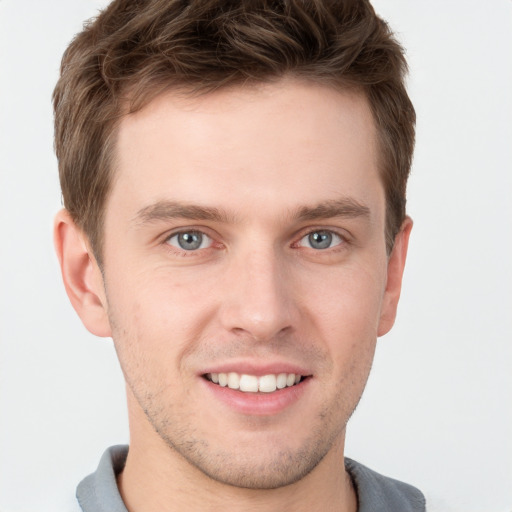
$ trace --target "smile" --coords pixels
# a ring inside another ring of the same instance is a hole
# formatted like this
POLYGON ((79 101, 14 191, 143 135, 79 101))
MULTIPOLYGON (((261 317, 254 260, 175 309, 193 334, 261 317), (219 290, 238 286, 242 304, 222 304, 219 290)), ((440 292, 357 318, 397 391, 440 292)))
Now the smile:
POLYGON ((241 374, 233 372, 227 373, 208 373, 204 375, 206 379, 222 387, 227 387, 231 389, 249 393, 255 393, 259 392, 268 393, 272 393, 278 390, 294 386, 299 383, 304 377, 298 374, 288 373, 271 374, 260 376, 241 374))

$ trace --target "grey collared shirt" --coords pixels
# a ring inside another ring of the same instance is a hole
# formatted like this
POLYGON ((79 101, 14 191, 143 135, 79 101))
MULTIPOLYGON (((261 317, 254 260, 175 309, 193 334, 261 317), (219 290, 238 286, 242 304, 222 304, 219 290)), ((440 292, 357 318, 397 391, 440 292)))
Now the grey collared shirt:
MULTIPOLYGON (((410 485, 381 475, 364 466, 350 459, 345 458, 345 466, 354 483, 358 498, 358 512, 426 512, 425 499, 421 491, 410 485)), ((128 512, 123 502, 117 486, 116 476, 123 470, 128 452, 128 446, 122 445, 109 448, 103 455, 96 471, 80 482, 77 489, 77 498, 83 512, 128 512)))

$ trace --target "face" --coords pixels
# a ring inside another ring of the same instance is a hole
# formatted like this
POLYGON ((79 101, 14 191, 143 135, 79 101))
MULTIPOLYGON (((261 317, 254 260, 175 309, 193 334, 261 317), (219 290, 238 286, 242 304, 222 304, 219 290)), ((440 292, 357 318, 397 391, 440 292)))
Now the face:
POLYGON ((389 329, 395 305, 387 298, 389 263, 385 243, 385 197, 378 173, 375 127, 364 97, 302 82, 285 81, 272 85, 224 90, 192 99, 165 93, 139 112, 128 116, 121 122, 116 157, 116 177, 106 207, 104 257, 105 310, 129 390, 131 414, 151 424, 173 454, 218 481, 250 488, 272 488, 296 481, 325 461, 328 455, 342 449, 345 426, 360 397, 370 369, 377 336, 389 329))

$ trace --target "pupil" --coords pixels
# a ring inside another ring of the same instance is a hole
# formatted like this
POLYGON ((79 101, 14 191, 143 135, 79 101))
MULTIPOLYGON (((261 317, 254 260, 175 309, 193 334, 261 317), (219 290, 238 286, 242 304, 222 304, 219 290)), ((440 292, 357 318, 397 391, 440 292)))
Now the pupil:
POLYGON ((316 232, 309 235, 309 241, 312 248, 319 249, 323 249, 327 248, 331 245, 332 239, 332 234, 324 231, 319 231, 321 232, 316 232))
POLYGON ((180 247, 186 250, 191 250, 196 249, 200 247, 202 242, 202 234, 195 232, 191 232, 187 233, 183 233, 178 236, 178 240, 180 247))

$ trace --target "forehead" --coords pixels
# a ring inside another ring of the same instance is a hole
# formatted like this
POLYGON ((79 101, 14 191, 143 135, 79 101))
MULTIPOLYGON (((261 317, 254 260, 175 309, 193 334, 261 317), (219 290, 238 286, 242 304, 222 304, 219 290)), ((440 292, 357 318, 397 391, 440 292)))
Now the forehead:
POLYGON ((120 124, 116 150, 116 177, 107 209, 118 206, 140 209, 160 200, 171 199, 190 203, 247 209, 248 203, 253 203, 257 212, 258 199, 291 209, 304 204, 312 204, 348 196, 362 203, 375 201, 375 189, 381 189, 378 176, 375 126, 366 98, 360 93, 335 90, 326 86, 287 79, 277 83, 224 89, 196 97, 179 95, 173 92, 162 94, 140 111, 126 116, 120 124))

